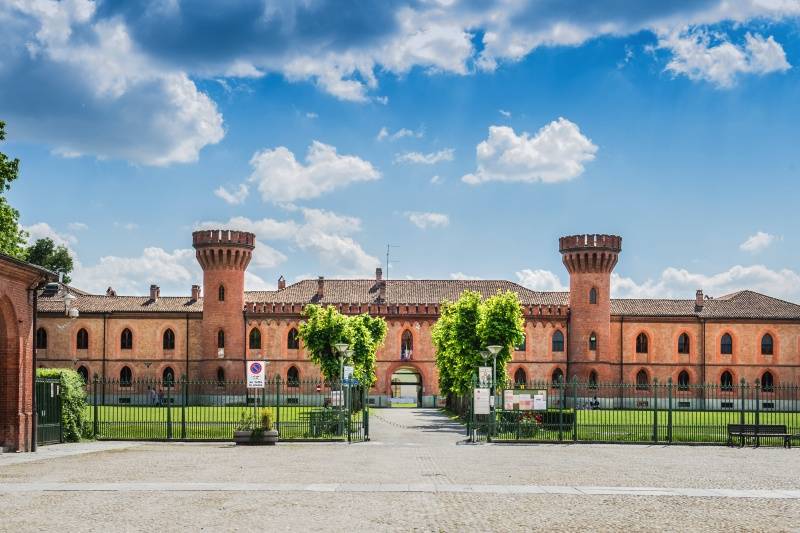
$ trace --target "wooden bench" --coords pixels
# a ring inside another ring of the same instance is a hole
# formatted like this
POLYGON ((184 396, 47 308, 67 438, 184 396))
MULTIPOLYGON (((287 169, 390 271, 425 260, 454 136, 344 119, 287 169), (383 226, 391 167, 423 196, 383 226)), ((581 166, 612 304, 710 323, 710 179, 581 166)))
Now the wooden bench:
POLYGON ((790 449, 792 439, 796 439, 800 438, 800 434, 794 434, 788 433, 786 425, 764 424, 727 424, 728 438, 728 445, 731 446, 734 438, 738 437, 740 440, 740 445, 743 446, 746 439, 755 439, 755 445, 759 446, 761 437, 783 438, 784 442, 783 446, 790 449))

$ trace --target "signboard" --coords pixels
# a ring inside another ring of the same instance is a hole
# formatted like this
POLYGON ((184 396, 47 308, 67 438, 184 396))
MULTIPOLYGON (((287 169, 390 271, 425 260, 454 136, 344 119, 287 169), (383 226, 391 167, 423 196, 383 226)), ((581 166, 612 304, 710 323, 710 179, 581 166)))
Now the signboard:
POLYGON ((484 367, 478 367, 478 382, 482 385, 487 384, 487 385, 491 383, 492 371, 492 367, 484 367))
POLYGON ((503 408, 506 410, 513 410, 515 401, 514 390, 504 390, 504 403, 503 408))
POLYGON ((485 414, 490 414, 490 392, 489 388, 474 388, 474 414, 478 415, 485 414))
POLYGON ((344 382, 348 382, 352 379, 354 371, 354 367, 353 366, 345 365, 343 368, 343 378, 344 382))
POLYGON ((518 394, 516 397, 519 406, 519 410, 526 411, 531 410, 533 405, 532 400, 530 394, 518 394))
POLYGON ((262 361, 249 361, 247 365, 247 388, 265 388, 265 370, 266 362, 262 361))
POLYGON ((343 395, 342 391, 331 391, 331 405, 334 406, 342 406, 343 404, 343 395))
POLYGON ((533 410, 547 410, 547 390, 539 390, 534 392, 533 399, 533 410))

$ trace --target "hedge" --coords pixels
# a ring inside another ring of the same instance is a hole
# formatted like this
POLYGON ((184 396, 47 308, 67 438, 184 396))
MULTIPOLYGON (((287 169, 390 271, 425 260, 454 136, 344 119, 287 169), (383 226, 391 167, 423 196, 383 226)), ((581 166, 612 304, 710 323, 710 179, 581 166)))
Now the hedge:
POLYGON ((83 437, 92 437, 91 423, 87 416, 85 384, 81 376, 75 370, 64 368, 39 368, 37 372, 37 377, 44 378, 54 378, 59 379, 61 391, 62 419, 62 425, 63 437, 66 442, 78 442, 83 437))

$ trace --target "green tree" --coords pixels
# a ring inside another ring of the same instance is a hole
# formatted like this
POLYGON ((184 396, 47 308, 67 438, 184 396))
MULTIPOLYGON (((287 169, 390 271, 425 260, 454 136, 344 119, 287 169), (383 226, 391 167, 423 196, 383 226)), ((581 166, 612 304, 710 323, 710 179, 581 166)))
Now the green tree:
POLYGON ((55 272, 64 272, 63 282, 69 284, 72 279, 67 275, 74 269, 73 260, 66 246, 56 246, 53 240, 49 238, 39 239, 25 250, 24 259, 30 263, 41 266, 55 272))
MULTIPOLYGON (((24 246, 27 234, 19 227, 19 212, 11 206, 3 195, 10 187, 12 182, 17 179, 19 172, 19 159, 10 159, 6 154, 0 152, 0 252, 20 258, 24 257, 24 246)), ((0 141, 5 140, 5 122, 0 121, 0 141)))
POLYGON ((375 381, 375 353, 384 341, 386 333, 386 323, 382 317, 372 317, 366 314, 347 317, 331 306, 320 306, 312 304, 305 307, 304 312, 305 322, 299 327, 299 335, 312 361, 319 366, 324 378, 328 380, 338 379, 340 372, 339 355, 334 346, 339 343, 347 343, 352 351, 352 363, 354 367, 354 374, 359 382, 371 387, 375 381))
POLYGON ((444 393, 467 393, 472 385, 472 380, 478 367, 485 363, 480 353, 490 345, 499 345, 503 347, 497 357, 497 381, 500 388, 507 382, 506 365, 511 357, 513 346, 522 342, 524 331, 524 321, 518 296, 514 291, 501 292, 483 301, 479 293, 472 291, 464 291, 456 302, 444 302, 441 308, 440 317, 432 329, 432 338, 436 353, 436 363, 439 374, 439 388, 444 393))

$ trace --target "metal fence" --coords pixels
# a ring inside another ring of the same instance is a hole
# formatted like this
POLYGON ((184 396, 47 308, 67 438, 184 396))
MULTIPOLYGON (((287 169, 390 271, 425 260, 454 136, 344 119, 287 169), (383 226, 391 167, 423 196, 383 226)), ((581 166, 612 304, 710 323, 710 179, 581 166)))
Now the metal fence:
MULTIPOLYGON (((703 444, 730 444, 728 424, 750 424, 757 428, 769 425, 785 426, 785 433, 795 436, 800 442, 800 387, 795 384, 779 384, 762 387, 760 383, 693 385, 676 384, 672 382, 640 384, 618 383, 583 383, 531 382, 498 392, 490 414, 475 414, 472 395, 448 396, 447 406, 467 423, 468 436, 474 441, 519 442, 666 443, 703 444), (536 395, 547 404, 534 406, 531 400, 536 395)), ((760 435, 754 440, 754 444, 783 445, 785 438, 760 435)), ((736 438, 735 444, 744 444, 743 439, 736 438)))
POLYGON ((37 444, 41 445, 58 443, 63 442, 62 419, 61 392, 60 382, 58 378, 36 378, 35 384, 37 425, 36 430, 37 444))
POLYGON ((202 381, 181 379, 174 381, 137 380, 129 382, 96 378, 87 385, 90 416, 95 437, 102 440, 233 440, 233 434, 243 417, 252 414, 259 420, 261 409, 268 409, 281 440, 335 440, 353 442, 369 440, 369 408, 364 387, 320 381, 288 381, 278 378, 266 381, 264 389, 248 389, 245 381, 202 381))

